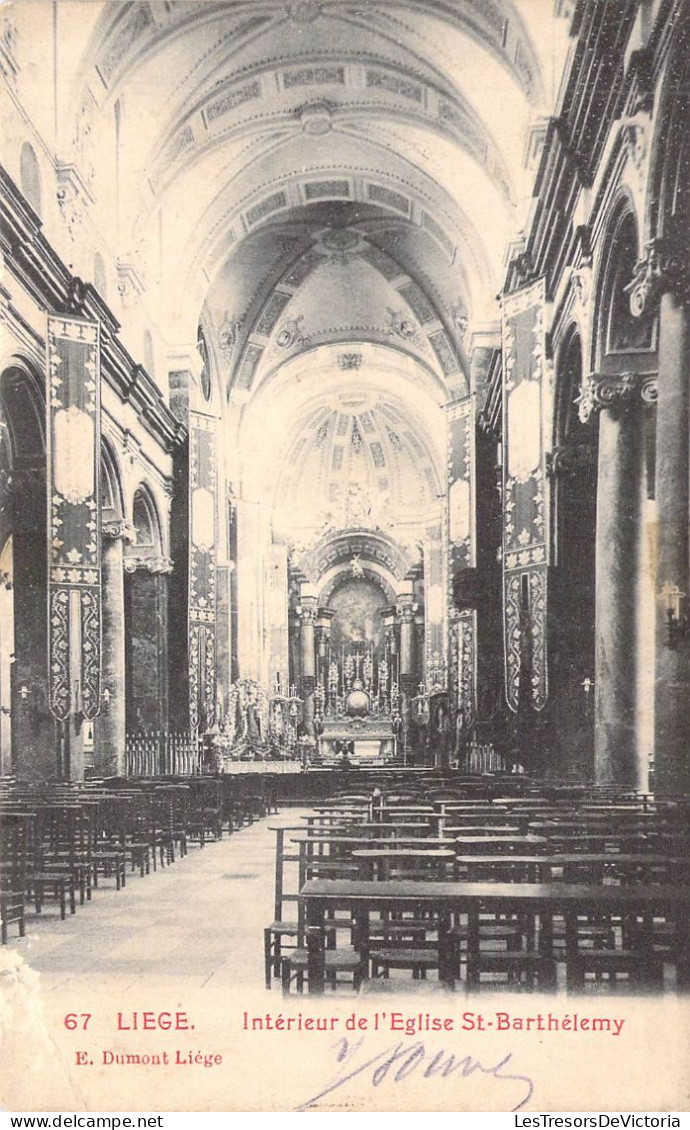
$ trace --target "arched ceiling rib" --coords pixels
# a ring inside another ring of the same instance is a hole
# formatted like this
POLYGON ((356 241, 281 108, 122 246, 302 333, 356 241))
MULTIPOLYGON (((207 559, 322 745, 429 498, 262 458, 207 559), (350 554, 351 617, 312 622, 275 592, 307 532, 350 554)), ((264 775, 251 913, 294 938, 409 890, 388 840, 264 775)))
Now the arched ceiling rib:
MULTIPOLYGON (((313 223, 308 244, 298 242, 299 254, 291 256, 287 270, 279 257, 273 272, 266 264, 260 273, 267 282, 252 294, 243 310, 243 296, 260 260, 261 244, 269 264, 276 252, 274 237, 247 244, 246 271, 235 270, 211 288, 205 309, 219 345, 225 368, 222 377, 231 389, 254 390, 288 359, 325 343, 379 342, 414 357, 437 375, 453 395, 465 395, 468 389, 459 335, 466 306, 461 301, 452 311, 437 303, 424 286, 408 274, 401 262, 365 236, 360 228, 341 224, 323 226, 313 223), (230 292, 239 304, 232 315, 224 305, 230 292)), ((339 363, 361 364, 362 355, 344 350, 339 363)), ((316 214, 326 216, 322 207, 316 214)))
POLYGON ((461 290, 470 318, 487 320, 481 304, 498 289, 504 248, 520 226, 527 181, 522 163, 526 128, 543 103, 542 44, 522 0, 369 0, 232 0, 138 0, 102 6, 74 95, 74 145, 88 168, 95 218, 140 273, 159 307, 169 312, 168 336, 189 340, 210 283, 261 224, 290 219, 290 214, 320 198, 370 206, 420 228, 426 240, 407 238, 408 272, 420 278, 429 240, 457 273, 444 289, 447 307, 457 302, 451 292, 461 290), (113 177, 120 180, 117 207, 113 209, 113 177))
POLYGON ((338 0, 236 0, 231 6, 221 0, 179 0, 174 4, 153 0, 149 3, 107 4, 90 43, 90 53, 102 82, 112 91, 125 82, 135 68, 143 65, 163 47, 193 33, 205 40, 203 58, 212 62, 220 51, 235 51, 239 42, 244 46, 273 29, 284 36, 286 28, 312 29, 319 19, 358 26, 403 46, 423 59, 434 53, 429 49, 451 30, 457 31, 496 60, 530 101, 538 102, 544 93, 541 70, 534 42, 515 4, 502 0, 426 0, 422 10, 413 0, 359 4, 338 0))

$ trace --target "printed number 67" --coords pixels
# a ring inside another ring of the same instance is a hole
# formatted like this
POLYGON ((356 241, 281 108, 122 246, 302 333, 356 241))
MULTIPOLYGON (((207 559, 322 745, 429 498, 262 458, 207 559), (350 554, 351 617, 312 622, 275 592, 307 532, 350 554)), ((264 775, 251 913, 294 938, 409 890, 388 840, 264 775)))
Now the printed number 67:
POLYGON ((87 1030, 92 1014, 86 1013, 79 1014, 75 1013, 70 1013, 65 1016, 63 1022, 65 1027, 70 1030, 75 1030, 80 1027, 83 1030, 87 1030))

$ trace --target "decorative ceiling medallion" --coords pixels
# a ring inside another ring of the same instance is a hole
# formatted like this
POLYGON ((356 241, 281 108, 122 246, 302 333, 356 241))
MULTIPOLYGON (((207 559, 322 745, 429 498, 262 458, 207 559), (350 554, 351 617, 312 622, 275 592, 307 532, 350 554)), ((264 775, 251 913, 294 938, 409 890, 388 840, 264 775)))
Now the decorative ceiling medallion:
POLYGON ((238 333, 242 325, 242 319, 231 318, 228 311, 226 310, 223 321, 218 332, 218 343, 220 355, 225 362, 230 362, 237 340, 238 333))
POLYGON ((301 110, 300 119, 302 132, 310 136, 324 136, 332 130, 332 111, 327 104, 321 102, 306 106, 301 110))
POLYGON ((322 4, 316 0, 295 0, 287 5, 288 17, 298 23, 310 23, 317 19, 321 13, 322 9, 322 4))
POLYGON ((416 331, 414 323, 401 312, 388 307, 389 320, 385 330, 389 336, 396 335, 407 341, 413 341, 416 337, 416 331))
POLYGON ((355 352, 340 353, 337 358, 339 368, 343 371, 359 370, 363 363, 363 354, 355 352))
POLYGON ((309 344, 310 338, 302 333, 302 324, 304 320, 304 315, 300 315, 296 317, 286 318, 283 323, 276 337, 276 344, 282 349, 287 349, 297 345, 301 346, 305 346, 309 344))
POLYGON ((323 229, 315 234, 314 245, 314 251, 334 263, 344 266, 356 259, 365 255, 367 249, 367 245, 359 233, 351 228, 343 227, 331 227, 323 229))

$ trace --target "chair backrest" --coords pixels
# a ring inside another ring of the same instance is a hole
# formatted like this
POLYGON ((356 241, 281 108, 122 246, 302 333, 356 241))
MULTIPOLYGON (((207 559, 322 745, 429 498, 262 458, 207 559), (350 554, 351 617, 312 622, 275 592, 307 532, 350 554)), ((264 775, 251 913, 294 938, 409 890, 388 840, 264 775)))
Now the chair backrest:
POLYGON ((303 853, 299 851, 298 845, 289 843, 289 836, 296 831, 304 832, 304 825, 281 827, 274 828, 276 835, 274 894, 274 920, 279 921, 283 920, 283 905, 287 902, 296 902, 298 906, 298 922, 302 921, 303 914, 301 904, 299 900, 299 892, 305 880, 303 853), (286 863, 294 863, 298 863, 297 883, 294 890, 286 891, 285 886, 286 880, 285 867, 286 863))

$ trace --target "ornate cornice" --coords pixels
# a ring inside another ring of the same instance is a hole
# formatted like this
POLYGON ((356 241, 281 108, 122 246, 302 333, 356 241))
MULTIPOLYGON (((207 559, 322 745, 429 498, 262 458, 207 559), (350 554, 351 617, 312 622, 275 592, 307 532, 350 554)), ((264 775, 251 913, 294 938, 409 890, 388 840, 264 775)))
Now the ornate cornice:
POLYGON ((663 293, 670 291, 683 300, 690 298, 690 272, 687 262, 663 240, 657 239, 648 242, 646 246, 646 255, 635 264, 632 281, 627 288, 630 298, 630 308, 633 315, 638 317, 651 310, 663 293))
POLYGON ((125 558, 124 565, 125 573, 132 574, 140 570, 145 571, 155 575, 165 575, 170 574, 173 570, 173 563, 171 559, 162 555, 142 556, 144 555, 130 555, 125 558))
POLYGON ((4 169, 0 169, 0 245, 9 277, 16 279, 25 291, 43 308, 58 313, 66 312, 100 321, 101 327, 101 372, 103 378, 121 400, 132 404, 142 425, 166 451, 171 451, 183 441, 187 430, 177 421, 167 405, 161 391, 150 376, 135 363, 117 336, 120 328, 118 321, 93 286, 74 276, 43 235, 40 221, 4 169))
POLYGON ((588 421, 592 413, 607 409, 624 409, 636 404, 652 405, 657 402, 657 374, 623 373, 608 375, 591 374, 583 379, 578 396, 575 401, 578 406, 579 419, 583 424, 588 421))
POLYGON ((57 199, 60 210, 71 238, 76 238, 83 223, 89 206, 92 202, 92 197, 88 188, 76 165, 72 163, 63 163, 59 162, 56 169, 57 189, 57 199))

